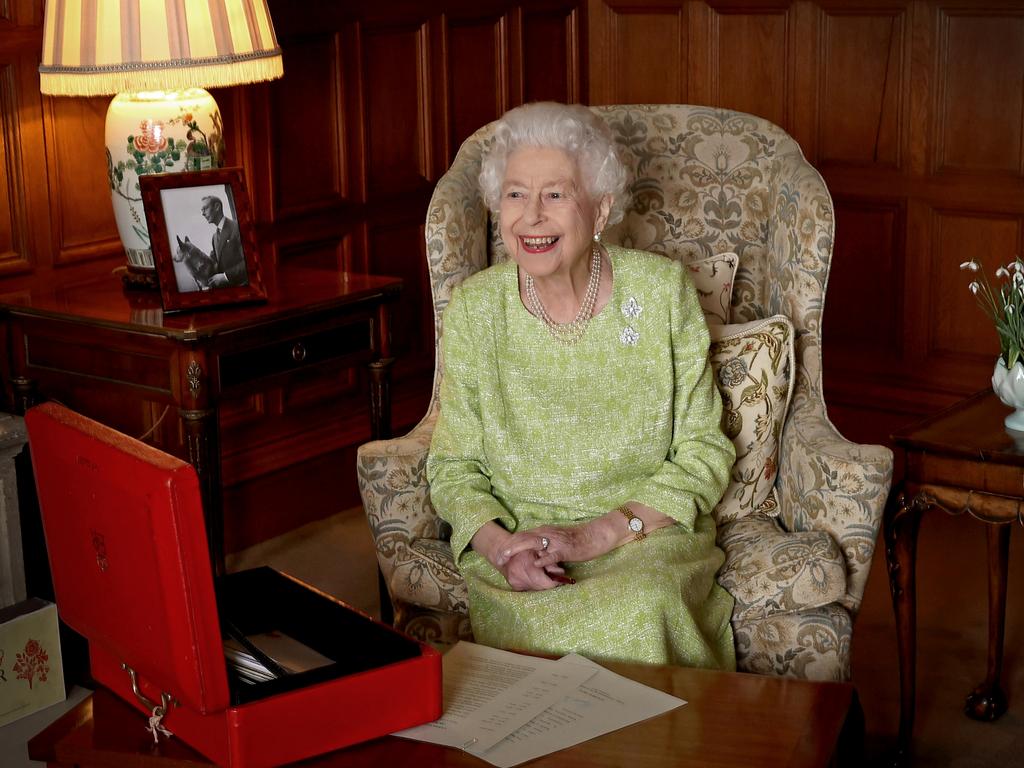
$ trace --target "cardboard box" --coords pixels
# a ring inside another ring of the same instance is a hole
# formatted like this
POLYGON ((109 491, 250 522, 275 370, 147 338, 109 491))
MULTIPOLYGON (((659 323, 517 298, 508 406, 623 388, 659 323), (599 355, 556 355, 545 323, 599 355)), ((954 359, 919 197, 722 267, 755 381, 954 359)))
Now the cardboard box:
POLYGON ((37 598, 32 598, 0 610, 0 727, 64 700, 66 696, 62 667, 56 605, 37 598))
POLYGON ((267 568, 232 574, 214 584, 196 471, 188 464, 50 402, 32 409, 25 417, 60 618, 89 640, 92 673, 96 680, 147 714, 158 735, 163 728, 219 764, 242 768, 281 765, 437 719, 441 714, 441 661, 438 652, 291 578, 267 568), (225 661, 224 642, 277 632, 331 662, 251 684, 225 661))

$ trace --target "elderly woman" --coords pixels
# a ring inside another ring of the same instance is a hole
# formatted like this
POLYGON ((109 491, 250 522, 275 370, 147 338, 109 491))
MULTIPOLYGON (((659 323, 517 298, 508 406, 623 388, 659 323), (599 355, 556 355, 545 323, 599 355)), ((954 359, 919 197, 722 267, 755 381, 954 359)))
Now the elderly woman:
POLYGON ((471 623, 477 641, 492 646, 554 654, 576 652, 591 658, 734 669, 735 659, 730 622, 732 600, 714 579, 725 557, 715 544, 715 525, 710 513, 726 487, 735 449, 720 429, 721 404, 708 361, 709 337, 694 287, 677 261, 601 243, 601 230, 622 217, 627 176, 604 121, 584 107, 539 102, 509 111, 498 123, 479 178, 486 202, 499 218, 501 237, 511 259, 474 275, 456 289, 443 317, 441 407, 427 464, 433 506, 452 527, 451 548, 469 589, 471 623))

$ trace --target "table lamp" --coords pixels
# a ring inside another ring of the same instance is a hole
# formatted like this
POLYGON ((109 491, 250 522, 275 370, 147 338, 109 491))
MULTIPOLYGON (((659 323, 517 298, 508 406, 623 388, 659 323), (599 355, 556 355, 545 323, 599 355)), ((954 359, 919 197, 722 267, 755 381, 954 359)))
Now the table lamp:
POLYGON ((42 94, 80 96, 116 94, 107 111, 105 130, 108 178, 118 231, 127 256, 126 286, 156 287, 156 271, 137 177, 148 173, 184 172, 220 167, 224 151, 224 131, 217 103, 205 89, 279 78, 283 73, 282 57, 265 0, 50 0, 46 3, 40 83, 42 94))

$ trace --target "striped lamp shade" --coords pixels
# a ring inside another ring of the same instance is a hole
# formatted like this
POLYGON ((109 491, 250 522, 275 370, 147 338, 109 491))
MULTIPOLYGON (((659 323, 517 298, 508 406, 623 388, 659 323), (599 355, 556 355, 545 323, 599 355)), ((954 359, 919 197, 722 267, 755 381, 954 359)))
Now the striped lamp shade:
POLYGON ((227 86, 279 78, 283 73, 281 54, 265 0, 46 0, 42 62, 40 66, 41 92, 53 95, 85 96, 145 91, 227 86))

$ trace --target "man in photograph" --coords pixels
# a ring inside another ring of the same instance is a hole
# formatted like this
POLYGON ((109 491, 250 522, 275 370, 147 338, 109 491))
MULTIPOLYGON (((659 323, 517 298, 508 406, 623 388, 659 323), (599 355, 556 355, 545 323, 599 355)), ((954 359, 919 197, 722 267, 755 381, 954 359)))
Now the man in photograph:
POLYGON ((208 283, 211 288, 246 285, 248 281, 244 256, 241 244, 240 233, 237 222, 225 216, 222 199, 212 195, 202 198, 202 216, 216 228, 212 238, 212 248, 211 255, 216 265, 216 271, 208 283))

